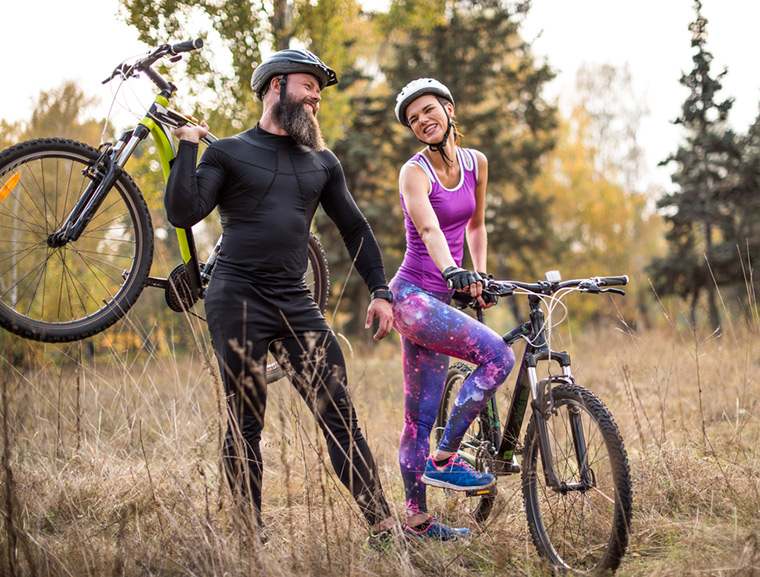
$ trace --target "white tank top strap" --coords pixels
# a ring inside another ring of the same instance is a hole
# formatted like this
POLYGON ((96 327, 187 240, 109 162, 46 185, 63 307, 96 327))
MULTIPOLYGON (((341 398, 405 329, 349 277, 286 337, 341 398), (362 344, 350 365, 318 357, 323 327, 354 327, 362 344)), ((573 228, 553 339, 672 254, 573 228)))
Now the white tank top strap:
POLYGON ((478 165, 477 160, 474 153, 471 149, 463 148, 459 148, 458 151, 459 152, 460 164, 466 171, 475 173, 475 178, 477 182, 478 176, 478 165))

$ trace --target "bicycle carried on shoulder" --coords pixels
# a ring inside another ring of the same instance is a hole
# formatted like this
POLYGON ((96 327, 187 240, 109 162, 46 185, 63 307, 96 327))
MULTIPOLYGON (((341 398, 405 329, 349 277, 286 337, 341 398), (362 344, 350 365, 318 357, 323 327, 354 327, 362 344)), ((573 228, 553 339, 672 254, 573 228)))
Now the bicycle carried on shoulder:
MULTIPOLYGON (((49 343, 77 341, 98 334, 120 320, 133 306, 146 286, 164 289, 168 306, 177 312, 189 311, 198 300, 203 298, 222 243, 221 236, 211 254, 202 260, 198 256, 192 229, 176 229, 182 261, 166 278, 150 277, 154 246, 151 216, 142 193, 124 167, 140 144, 151 135, 157 148, 164 181, 168 178, 171 162, 177 153, 170 129, 197 121, 168 107, 178 88, 152 66, 163 58, 176 62, 183 54, 203 47, 200 39, 171 45, 163 43, 135 62, 119 64, 104 84, 118 77, 124 81, 143 74, 160 90, 136 127, 124 131, 116 143, 104 143, 97 149, 83 143, 63 138, 42 138, 18 144, 0 152, 0 326, 22 337, 49 343)), ((305 278, 321 311, 325 310, 329 283, 326 256, 317 238, 311 233, 307 245, 309 263, 305 278)), ((274 364, 267 368, 268 382, 280 378, 283 372, 274 364)), ((202 141, 208 145, 218 139, 210 133, 202 141)))
MULTIPOLYGON (((627 548, 632 511, 632 489, 627 455, 618 427, 604 403, 591 391, 577 384, 572 373, 570 354, 550 349, 547 320, 541 305, 546 301, 557 305, 570 292, 626 294, 621 290, 613 287, 627 285, 627 275, 560 281, 557 274, 546 274, 550 280, 532 283, 486 280, 484 291, 500 297, 527 294, 530 319, 502 336, 510 346, 521 340, 526 342, 506 420, 500 419, 496 395, 492 398, 470 427, 460 446, 459 454, 478 470, 489 472, 498 477, 520 474, 525 511, 532 540, 539 554, 560 571, 594 572, 615 571, 627 548), (551 364, 554 360, 561 370, 539 381, 538 363, 551 364), (522 446, 519 438, 526 413, 529 419, 522 446)), ((458 390, 474 368, 458 361, 449 369, 434 431, 436 444, 440 441, 458 390)), ((498 485, 488 490, 468 492, 469 512, 477 522, 484 522, 492 512, 498 485)), ((474 299, 464 305, 475 309, 479 320, 485 323, 482 309, 474 299)))

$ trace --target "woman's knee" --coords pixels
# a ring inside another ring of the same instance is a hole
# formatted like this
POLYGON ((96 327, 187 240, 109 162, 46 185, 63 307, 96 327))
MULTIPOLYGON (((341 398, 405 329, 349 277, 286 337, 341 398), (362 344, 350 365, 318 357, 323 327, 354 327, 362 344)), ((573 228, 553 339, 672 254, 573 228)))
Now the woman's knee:
POLYGON ((515 364, 515 357, 512 348, 502 340, 499 344, 493 347, 490 354, 480 365, 483 369, 486 377, 495 384, 496 387, 500 386, 507 378, 515 364))

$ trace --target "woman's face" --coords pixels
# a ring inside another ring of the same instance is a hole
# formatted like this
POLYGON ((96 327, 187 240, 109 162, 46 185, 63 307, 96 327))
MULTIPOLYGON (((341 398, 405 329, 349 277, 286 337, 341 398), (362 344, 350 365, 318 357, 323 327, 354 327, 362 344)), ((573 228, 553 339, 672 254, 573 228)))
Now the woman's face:
POLYGON ((443 107, 437 97, 431 94, 426 94, 414 100, 406 109, 406 116, 410 127, 417 138, 426 143, 437 143, 442 141, 448 127, 449 118, 453 116, 453 107, 450 102, 443 100, 443 107))

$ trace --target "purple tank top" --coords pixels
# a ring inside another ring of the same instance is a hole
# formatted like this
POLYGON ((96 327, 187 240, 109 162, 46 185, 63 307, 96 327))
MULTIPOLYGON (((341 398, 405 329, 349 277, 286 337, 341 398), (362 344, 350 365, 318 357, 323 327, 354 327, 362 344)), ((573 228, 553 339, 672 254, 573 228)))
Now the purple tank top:
MULTIPOLYGON (((431 184, 429 199, 457 266, 461 266, 463 257, 465 228, 475 211, 476 205, 474 193, 478 178, 478 165, 474 154, 470 149, 457 148, 457 155, 460 166, 460 181, 454 189, 448 189, 442 186, 429 160, 420 152, 406 162, 421 167, 427 175, 431 184)), ((439 270, 431 258, 407 211, 402 193, 400 192, 401 202, 405 218, 406 240, 407 247, 404 259, 397 273, 399 277, 429 291, 444 292, 449 290, 439 270)))

